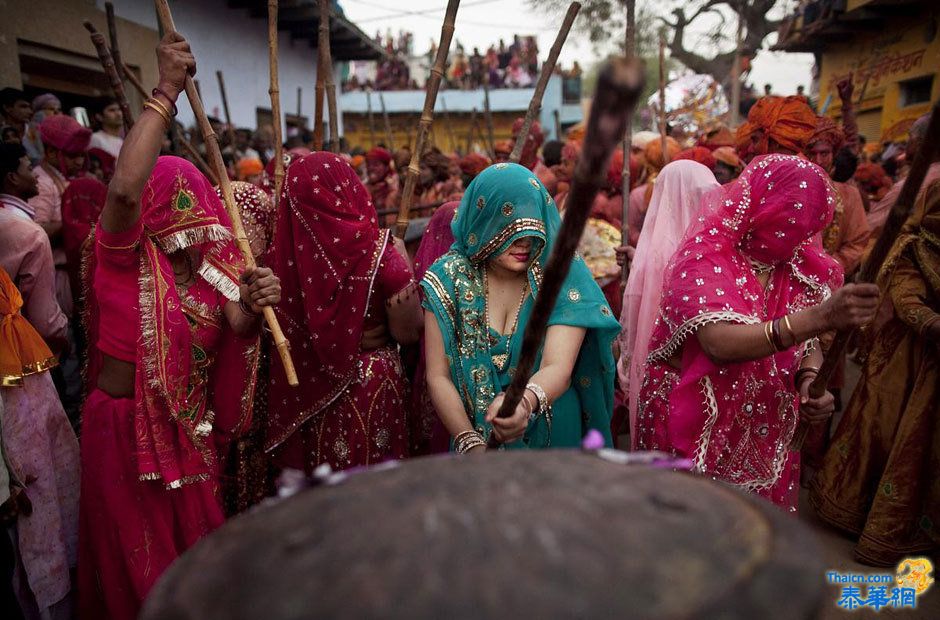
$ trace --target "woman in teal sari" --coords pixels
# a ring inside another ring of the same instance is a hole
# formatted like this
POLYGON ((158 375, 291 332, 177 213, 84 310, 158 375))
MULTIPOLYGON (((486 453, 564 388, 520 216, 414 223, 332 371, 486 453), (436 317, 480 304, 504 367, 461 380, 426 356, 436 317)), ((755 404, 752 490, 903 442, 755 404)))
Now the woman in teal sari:
POLYGON ((551 316, 545 340, 523 398, 511 418, 499 419, 495 417, 519 359, 524 334, 542 278, 542 272, 560 228, 560 218, 552 198, 536 176, 521 165, 502 163, 487 168, 467 188, 452 225, 456 243, 430 267, 421 283, 424 294, 428 390, 458 453, 482 451, 491 432, 508 448, 577 447, 588 429, 597 429, 610 445, 609 421, 612 409, 615 368, 611 344, 620 327, 582 258, 576 256, 551 316))

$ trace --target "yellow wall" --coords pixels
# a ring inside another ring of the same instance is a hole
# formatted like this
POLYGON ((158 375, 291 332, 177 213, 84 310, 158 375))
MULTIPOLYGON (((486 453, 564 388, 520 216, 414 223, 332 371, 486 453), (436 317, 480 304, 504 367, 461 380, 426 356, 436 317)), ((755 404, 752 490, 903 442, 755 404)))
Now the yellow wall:
MULTIPOLYGON (((872 121, 871 115, 880 113, 880 123, 867 123, 871 126, 879 126, 880 135, 862 128, 862 132, 869 141, 895 140, 904 138, 911 122, 930 110, 930 102, 901 107, 899 82, 929 75, 934 75, 931 103, 940 98, 940 34, 931 10, 925 8, 922 16, 911 18, 886 19, 882 30, 872 33, 861 31, 846 36, 845 43, 830 44, 822 55, 819 104, 821 110, 828 97, 832 97, 826 113, 835 117, 841 116, 841 107, 835 84, 850 73, 854 74, 856 102, 864 88, 864 98, 857 111, 872 121)), ((862 5, 864 1, 856 0, 855 4, 862 5)))
MULTIPOLYGON (((432 128, 432 143, 445 152, 465 152, 471 124, 471 115, 451 112, 446 119, 441 113, 435 116, 432 128), (450 126, 448 131, 447 122, 448 117, 450 126), (456 145, 451 140, 452 135, 456 145)), ((367 150, 372 146, 367 114, 344 112, 343 117, 344 135, 351 148, 359 146, 367 150)), ((412 114, 389 114, 395 148, 399 148, 408 143, 413 142, 421 113, 412 114)), ((515 119, 524 115, 519 112, 498 112, 493 114, 494 141, 510 139, 512 125, 515 119)), ((479 113, 477 117, 477 129, 474 133, 474 143, 482 150, 487 151, 486 126, 483 114, 479 113)), ((377 142, 386 143, 384 124, 381 114, 374 114, 375 136, 377 142)))

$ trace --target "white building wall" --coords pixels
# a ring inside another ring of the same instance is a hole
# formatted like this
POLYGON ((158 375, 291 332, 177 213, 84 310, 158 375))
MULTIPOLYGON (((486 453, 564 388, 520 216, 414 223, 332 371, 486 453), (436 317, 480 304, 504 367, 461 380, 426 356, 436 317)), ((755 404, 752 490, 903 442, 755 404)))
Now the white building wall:
MULTIPOLYGON (((176 27, 189 41, 197 62, 197 75, 206 112, 224 121, 224 110, 216 74, 217 69, 223 72, 232 121, 236 126, 252 128, 256 127, 256 108, 270 109, 269 84, 269 68, 266 18, 251 18, 246 9, 230 9, 224 0, 171 0, 170 5, 176 27)), ((314 112, 314 91, 316 79, 317 51, 305 39, 291 43, 289 33, 281 32, 279 36, 279 79, 282 113, 296 114, 297 110, 297 87, 302 87, 301 114, 312 120, 314 112)), ((158 28, 152 0, 124 0, 115 3, 115 13, 120 17, 154 29, 158 28)), ((185 96, 181 96, 178 104, 180 121, 189 126, 195 122, 185 96)), ((338 102, 340 132, 342 136, 342 107, 338 102)), ((334 63, 334 84, 339 85, 337 67, 334 63)), ((104 0, 96 0, 98 7, 104 11, 104 0)))

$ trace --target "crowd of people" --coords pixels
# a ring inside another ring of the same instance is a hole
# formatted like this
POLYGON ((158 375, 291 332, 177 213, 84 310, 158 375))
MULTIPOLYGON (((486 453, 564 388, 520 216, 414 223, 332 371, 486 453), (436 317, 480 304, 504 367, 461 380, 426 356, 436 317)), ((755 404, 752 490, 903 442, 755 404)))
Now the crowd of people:
MULTIPOLYGON (((458 40, 448 58, 442 88, 464 90, 480 89, 485 85, 492 89, 505 88, 524 88, 534 86, 539 73, 538 46, 535 36, 514 35, 512 42, 508 44, 501 38, 498 44, 489 45, 483 53, 477 46, 469 53, 458 40)), ((412 38, 410 33, 400 33, 396 42, 389 33, 385 40, 386 58, 378 64, 374 79, 362 78, 355 74, 344 80, 342 87, 344 91, 371 89, 381 91, 419 89, 407 62, 412 56, 412 38)), ((429 68, 434 64, 437 43, 432 41, 429 51, 421 60, 429 68)), ((581 69, 576 61, 570 70, 556 69, 560 74, 570 78, 580 77, 581 69)), ((377 34, 377 41, 381 44, 382 36, 377 34)))
POLYGON ((173 153, 175 105, 195 62, 183 37, 169 32, 157 48, 160 81, 126 134, 120 107, 108 101, 96 114, 96 133, 62 112, 54 94, 30 100, 13 88, 0 92, 5 136, 0 148, 0 519, 11 536, 0 536, 0 606, 40 617, 134 618, 154 583, 175 558, 226 520, 273 494, 281 471, 355 468, 435 453, 478 454, 495 438, 507 449, 576 448, 589 433, 623 449, 660 451, 689 461, 699 474, 731 483, 795 513, 801 483, 822 520, 857 537, 856 557, 879 566, 940 546, 940 500, 934 474, 940 450, 936 413, 940 330, 940 161, 932 162, 909 219, 874 285, 852 279, 879 236, 926 132, 927 116, 915 122, 890 171, 861 143, 852 110, 852 82, 841 83, 842 123, 815 114, 803 96, 765 96, 754 103, 740 128, 717 124, 684 142, 649 131, 634 131, 628 156, 629 188, 624 195, 624 152, 615 152, 553 312, 524 396, 509 418, 496 416, 520 359, 523 338, 566 212, 584 137, 583 125, 548 143, 538 122, 522 137, 523 118, 492 153, 447 154, 433 147, 421 156, 414 203, 428 210, 408 244, 390 235, 412 154, 377 145, 342 153, 311 151, 302 136, 283 145, 287 173, 280 196, 275 196, 273 136, 221 127, 234 193, 258 267, 248 267, 236 247, 220 192, 194 162, 173 153), (852 395, 838 373, 822 397, 809 393, 834 332, 864 327, 854 347, 863 375, 852 395), (260 316, 273 307, 291 346, 300 386, 290 387, 260 316), (801 423, 811 426, 802 451, 790 445, 801 423), (517 140, 524 140, 518 164, 508 160, 517 140), (832 432, 832 414, 841 407, 842 421, 832 432))

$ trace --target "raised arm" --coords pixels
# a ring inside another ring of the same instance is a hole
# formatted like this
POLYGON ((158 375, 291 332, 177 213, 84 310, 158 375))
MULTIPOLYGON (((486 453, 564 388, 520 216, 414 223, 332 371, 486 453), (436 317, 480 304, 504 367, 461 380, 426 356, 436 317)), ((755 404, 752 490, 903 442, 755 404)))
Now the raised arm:
POLYGON ((156 49, 160 78, 155 102, 145 108, 125 138, 112 180, 110 184, 105 206, 101 216, 101 224, 104 230, 114 233, 122 232, 134 226, 140 216, 140 194, 154 167, 172 118, 158 111, 162 105, 165 111, 173 110, 177 99, 184 86, 186 74, 195 75, 195 62, 188 43, 179 33, 171 32, 165 36, 156 49))

